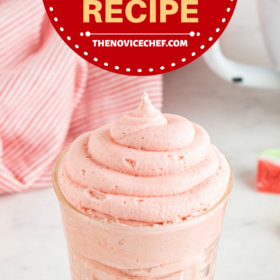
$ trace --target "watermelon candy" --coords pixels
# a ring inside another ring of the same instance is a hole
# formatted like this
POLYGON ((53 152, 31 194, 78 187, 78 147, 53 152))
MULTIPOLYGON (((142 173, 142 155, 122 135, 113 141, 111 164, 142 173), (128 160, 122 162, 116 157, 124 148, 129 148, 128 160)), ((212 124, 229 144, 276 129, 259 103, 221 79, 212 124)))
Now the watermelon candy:
POLYGON ((260 154, 258 162, 257 181, 257 190, 262 192, 279 193, 280 195, 280 149, 269 149, 264 151, 260 154))

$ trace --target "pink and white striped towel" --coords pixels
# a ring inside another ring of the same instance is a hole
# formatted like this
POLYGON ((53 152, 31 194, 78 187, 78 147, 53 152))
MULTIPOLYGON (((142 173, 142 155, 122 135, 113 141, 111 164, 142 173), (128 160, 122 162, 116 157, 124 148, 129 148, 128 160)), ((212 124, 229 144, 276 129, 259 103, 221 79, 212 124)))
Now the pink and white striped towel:
POLYGON ((161 110, 162 100, 162 81, 161 76, 140 77, 133 77, 118 75, 105 71, 89 64, 74 53, 60 38, 52 27, 47 17, 41 0, 0 0, 0 194, 24 191, 28 189, 37 189, 51 186, 51 171, 55 160, 64 147, 70 143, 81 133, 89 131, 117 118, 125 112, 136 107, 144 90, 148 92, 153 103, 161 110))

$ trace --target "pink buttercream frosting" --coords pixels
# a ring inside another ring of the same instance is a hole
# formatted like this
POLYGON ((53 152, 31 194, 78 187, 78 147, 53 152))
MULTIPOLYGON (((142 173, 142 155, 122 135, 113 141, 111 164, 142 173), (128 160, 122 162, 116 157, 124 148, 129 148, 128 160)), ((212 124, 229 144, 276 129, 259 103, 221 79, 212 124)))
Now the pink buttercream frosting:
POLYGON ((220 199, 226 190, 230 175, 230 167, 224 155, 214 146, 210 143, 210 139, 206 131, 201 127, 180 116, 168 114, 163 114, 154 107, 145 92, 142 98, 140 106, 135 110, 127 113, 114 122, 101 127, 95 130, 81 135, 71 145, 61 165, 59 172, 59 182, 62 190, 67 199, 76 207, 90 216, 109 221, 137 226, 179 222, 197 216, 211 207, 220 199))

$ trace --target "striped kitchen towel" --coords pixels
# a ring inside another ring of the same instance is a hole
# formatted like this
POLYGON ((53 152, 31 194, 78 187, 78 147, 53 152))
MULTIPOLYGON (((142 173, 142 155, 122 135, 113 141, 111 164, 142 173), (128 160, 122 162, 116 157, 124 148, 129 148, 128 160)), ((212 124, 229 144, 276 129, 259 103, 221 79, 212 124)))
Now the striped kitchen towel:
POLYGON ((0 0, 0 194, 18 192, 30 189, 44 188, 51 186, 51 171, 55 160, 64 147, 70 143, 80 134, 94 129, 117 118, 125 112, 136 108, 144 90, 149 93, 150 98, 157 108, 161 109, 162 101, 162 76, 136 77, 119 75, 108 72, 89 64, 73 52, 60 38, 52 27, 47 17, 41 0, 0 0))

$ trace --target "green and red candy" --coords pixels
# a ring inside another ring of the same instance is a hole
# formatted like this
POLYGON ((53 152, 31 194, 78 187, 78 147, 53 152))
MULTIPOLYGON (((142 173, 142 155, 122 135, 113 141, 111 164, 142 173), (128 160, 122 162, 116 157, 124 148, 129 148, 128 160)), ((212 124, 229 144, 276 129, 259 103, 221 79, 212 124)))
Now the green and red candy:
POLYGON ((280 193, 280 149, 269 149, 264 151, 260 154, 258 162, 257 183, 257 190, 262 192, 279 193, 280 193))

